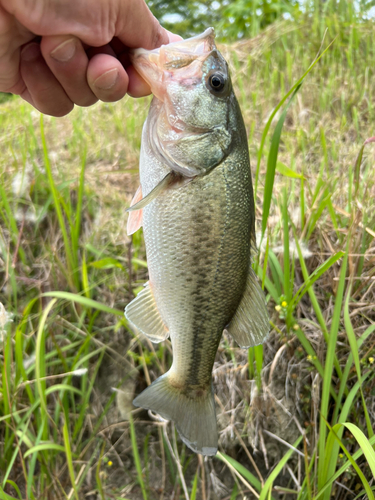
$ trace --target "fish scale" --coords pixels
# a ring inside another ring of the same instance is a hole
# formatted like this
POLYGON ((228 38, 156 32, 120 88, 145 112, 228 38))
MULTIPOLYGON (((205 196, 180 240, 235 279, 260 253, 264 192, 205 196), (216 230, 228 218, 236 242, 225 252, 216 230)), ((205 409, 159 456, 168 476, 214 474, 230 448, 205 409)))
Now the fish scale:
MULTIPOLYGON (((244 217, 243 210, 244 203, 238 204, 238 195, 243 199, 239 191, 232 196, 233 189, 228 189, 226 178, 231 173, 231 188, 234 183, 233 175, 237 176, 244 195, 249 192, 249 176, 243 175, 247 169, 236 168, 235 172, 227 172, 232 162, 228 160, 206 177, 194 180, 186 187, 166 192, 144 209, 143 222, 150 279, 159 310, 170 332, 173 349, 173 375, 184 385, 201 383, 210 384, 212 367, 221 335, 236 309, 244 288, 248 268, 250 231, 249 217, 244 217), (205 189, 205 184, 214 182, 215 189, 205 189), (178 237, 175 228, 179 225, 178 237), (227 191, 226 197, 221 195, 227 191)), ((250 199, 245 207, 249 212, 250 199)))
POLYGON ((246 133, 240 109, 232 89, 227 66, 214 44, 212 29, 203 35, 153 51, 134 51, 133 65, 148 82, 155 94, 143 131, 140 161, 141 196, 136 194, 128 224, 129 234, 143 224, 149 275, 147 287, 125 309, 127 319, 155 343, 170 336, 173 350, 173 362, 168 372, 157 379, 134 400, 134 404, 157 412, 163 417, 174 421, 182 439, 194 451, 211 456, 217 452, 217 432, 212 383, 212 369, 223 330, 227 328, 239 345, 247 347, 261 343, 269 333, 268 316, 264 298, 250 265, 252 244, 255 234, 254 203, 246 133), (175 68, 163 66, 162 60, 173 60, 174 54, 178 55, 179 65, 175 68), (212 73, 223 90, 221 94, 209 85, 212 73), (182 66, 183 53, 195 64, 182 66), (181 129, 175 129, 176 122, 181 129))

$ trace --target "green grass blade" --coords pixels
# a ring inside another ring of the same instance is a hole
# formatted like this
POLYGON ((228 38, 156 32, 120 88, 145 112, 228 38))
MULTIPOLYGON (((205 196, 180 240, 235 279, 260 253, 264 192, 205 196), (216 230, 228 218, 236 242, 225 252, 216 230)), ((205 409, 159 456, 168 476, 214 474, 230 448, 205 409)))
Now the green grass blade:
POLYGON ((289 247, 290 249, 289 240, 289 226, 288 203, 288 198, 286 186, 283 191, 282 207, 283 233, 283 243, 284 251, 283 255, 284 275, 284 293, 288 306, 291 301, 292 295, 292 278, 290 272, 290 256, 289 247))
POLYGON ((270 151, 269 151, 265 181, 263 205, 262 218, 262 240, 265 233, 271 204, 274 181, 279 147, 282 129, 286 116, 288 110, 294 98, 300 87, 299 84, 295 89, 292 96, 281 115, 275 128, 271 141, 270 151))
MULTIPOLYGON (((333 475, 337 466, 337 462, 339 451, 339 444, 338 440, 332 438, 332 443, 329 443, 329 439, 327 439, 326 452, 324 459, 325 464, 324 469, 326 472, 326 477, 329 478, 333 475)), ((350 391, 346 399, 339 417, 339 423, 344 424, 349 414, 352 409, 361 385, 359 381, 357 382, 350 391)), ((337 437, 341 439, 344 428, 340 427, 337 431, 337 437)), ((364 382, 369 376, 372 372, 368 371, 362 380, 364 382)))
POLYGON ((70 479, 76 500, 79 500, 78 492, 76 487, 76 483, 73 464, 73 458, 70 443, 70 439, 68 427, 68 421, 66 417, 64 420, 63 431, 64 449, 66 456, 67 464, 69 472, 70 479))
MULTIPOLYGON (((342 263, 338 287, 336 297, 330 333, 328 342, 323 381, 320 412, 320 423, 319 427, 320 431, 318 447, 320 459, 318 463, 318 487, 320 490, 326 480, 326 470, 324 470, 324 462, 326 438, 326 427, 325 423, 328 419, 329 402, 331 389, 331 382, 334 363, 337 338, 341 315, 342 305, 345 285, 345 281, 348 257, 348 247, 343 258, 342 263)), ((350 238, 349 236, 347 245, 349 245, 350 238)))
POLYGON ((22 497, 21 493, 19 488, 15 482, 9 479, 7 481, 8 485, 9 484, 15 489, 20 500, 23 500, 22 497))
POLYGON ((219 452, 217 455, 217 458, 222 459, 223 456, 226 460, 228 462, 251 484, 257 489, 260 491, 262 487, 261 483, 257 477, 255 476, 249 471, 241 464, 233 458, 228 455, 224 453, 219 452))
POLYGON ((11 496, 4 492, 3 487, 2 489, 0 485, 0 500, 19 500, 15 497, 11 496))
POLYGON ((191 493, 190 498, 190 500, 196 500, 197 491, 198 483, 198 470, 197 470, 194 477, 191 493))
MULTIPOLYGON (((295 307, 297 303, 301 300, 304 295, 321 276, 336 262, 344 256, 344 252, 339 251, 328 259, 316 269, 314 271, 302 285, 294 296, 290 303, 290 307, 295 307)), ((295 244, 298 246, 298 242, 295 244)))
POLYGON ((61 206, 61 198, 56 188, 52 173, 50 161, 48 156, 48 152, 44 129, 44 123, 43 116, 41 113, 40 118, 40 124, 41 138, 43 147, 44 159, 44 163, 51 192, 53 196, 54 205, 59 224, 60 230, 63 238, 68 270, 67 277, 70 285, 73 289, 77 288, 74 282, 74 274, 76 271, 76 265, 66 227, 61 206))
POLYGON ((87 147, 85 146, 83 151, 81 163, 80 179, 79 183, 78 194, 77 205, 75 213, 75 222, 74 233, 72 238, 72 242, 74 242, 74 251, 76 255, 78 254, 79 240, 80 233, 81 227, 81 221, 83 210, 84 183, 85 179, 85 172, 87 151, 87 147))
MULTIPOLYGON (((327 326, 325 322, 323 314, 320 307, 319 302, 315 294, 313 287, 311 286, 307 290, 315 313, 322 331, 325 340, 328 345, 329 340, 329 336, 327 326)), ((304 260, 299 243, 294 230, 295 237, 295 241, 297 249, 303 277, 304 281, 308 281, 309 277, 305 261, 304 260)), ((335 352, 334 354, 334 363, 335 369, 340 379, 342 379, 342 372, 335 352)), ((331 394, 333 395, 335 391, 331 386, 331 394)), ((346 386, 345 393, 348 394, 348 389, 346 386)), ((335 400, 337 400, 337 396, 334 396, 335 400)))
MULTIPOLYGON (((266 500, 271 494, 274 481, 280 473, 292 454, 296 451, 290 448, 274 468, 268 477, 260 493, 259 500, 266 500)), ((293 445, 294 448, 298 448, 297 447, 303 438, 303 436, 300 436, 293 445)))
POLYGON ((357 464, 355 460, 350 454, 340 439, 337 434, 337 430, 342 426, 346 426, 357 440, 360 446, 366 457, 372 459, 373 463, 374 469, 373 473, 375 474, 375 464, 374 460, 375 454, 373 450, 369 444, 367 439, 359 429, 353 424, 344 423, 346 424, 337 424, 331 428, 328 426, 330 429, 330 434, 327 440, 327 453, 329 453, 332 447, 331 444, 331 439, 336 439, 339 443, 346 456, 360 478, 368 496, 369 500, 375 500, 373 493, 369 484, 363 473, 357 464))
POLYGON ((42 297, 53 297, 57 299, 62 299, 80 304, 88 308, 92 308, 118 316, 122 318, 124 315, 123 311, 116 309, 112 308, 94 300, 74 293, 58 291, 48 292, 42 294, 42 297))
POLYGON ((262 134, 261 142, 257 157, 257 165, 255 179, 254 194, 256 199, 260 167, 265 142, 268 132, 274 117, 279 109, 280 109, 289 96, 291 96, 298 87, 300 87, 304 79, 323 56, 327 52, 334 42, 334 39, 327 47, 313 62, 299 79, 285 95, 278 104, 273 111, 268 119, 268 120, 262 134))
POLYGON ((289 167, 283 163, 277 160, 276 169, 278 172, 286 177, 288 177, 298 179, 304 179, 303 175, 299 174, 289 167))
POLYGON ((24 454, 24 458, 26 458, 34 453, 37 453, 41 451, 48 450, 52 450, 61 452, 65 452, 65 450, 64 446, 51 442, 46 442, 39 444, 27 450, 24 454))
POLYGON ((137 473, 138 481, 141 487, 143 499, 147 500, 147 494, 145 486, 143 479, 142 469, 137 444, 135 431, 133 418, 131 412, 129 415, 130 430, 132 447, 134 459, 135 464, 137 473))
POLYGON ((47 418, 51 418, 47 409, 46 396, 45 392, 46 390, 45 381, 41 379, 45 378, 45 359, 44 355, 45 351, 44 347, 45 337, 45 325, 49 314, 56 302, 56 299, 53 299, 47 306, 42 315, 39 325, 37 334, 36 349, 36 360, 35 364, 36 382, 37 387, 40 400, 40 404, 42 409, 44 413, 47 418))
POLYGON ((345 427, 350 431, 357 441, 365 456, 372 473, 372 474, 375 479, 375 452, 368 439, 359 428, 355 425, 351 423, 344 423, 345 427))
MULTIPOLYGON (((336 481, 347 469, 352 463, 348 460, 347 460, 326 483, 319 490, 313 500, 317 500, 319 498, 325 493, 327 492, 327 489, 331 488, 334 481, 336 481)), ((355 452, 352 456, 353 460, 357 460, 359 458, 363 455, 363 451, 361 448, 355 452)), ((375 446, 375 435, 369 441, 370 446, 375 446)))
MULTIPOLYGON (((349 309, 349 301, 351 290, 351 284, 350 284, 347 291, 344 308, 344 322, 351 350, 353 357, 358 379, 359 383, 362 385, 362 378, 358 348, 356 337, 354 332, 350 318, 349 309)), ((366 421, 367 429, 369 437, 372 437, 374 433, 373 432, 370 418, 365 400, 362 389, 362 387, 360 389, 362 401, 363 408, 366 421)))
POLYGON ((216 458, 220 459, 223 462, 228 466, 228 464, 235 470, 239 478, 244 478, 250 485, 255 487, 257 491, 261 492, 262 486, 259 480, 249 471, 237 461, 231 457, 223 453, 219 452, 216 454, 216 458))
POLYGON ((354 179, 355 189, 354 196, 356 199, 358 191, 358 190, 360 183, 360 171, 364 149, 367 144, 375 142, 375 137, 372 137, 365 140, 359 152, 355 163, 354 170, 354 179))

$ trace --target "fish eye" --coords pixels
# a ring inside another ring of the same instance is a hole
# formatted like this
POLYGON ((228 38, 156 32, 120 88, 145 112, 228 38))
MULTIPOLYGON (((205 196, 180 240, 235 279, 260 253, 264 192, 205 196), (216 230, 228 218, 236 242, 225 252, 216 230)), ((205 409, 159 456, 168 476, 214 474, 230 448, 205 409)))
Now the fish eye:
POLYGON ((214 93, 218 93, 220 92, 224 89, 226 81, 227 81, 226 77, 221 73, 220 72, 216 72, 210 76, 208 80, 208 84, 209 90, 216 92, 214 93))

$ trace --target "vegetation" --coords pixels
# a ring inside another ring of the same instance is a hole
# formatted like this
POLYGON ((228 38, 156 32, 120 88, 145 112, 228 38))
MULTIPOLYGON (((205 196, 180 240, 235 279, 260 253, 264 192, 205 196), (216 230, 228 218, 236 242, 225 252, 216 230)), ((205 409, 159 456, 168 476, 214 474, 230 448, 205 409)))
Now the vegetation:
POLYGON ((214 26, 219 34, 223 39, 232 41, 256 36, 264 29, 276 21, 282 19, 287 19, 297 22, 320 23, 324 28, 327 18, 346 24, 356 23, 361 24, 371 15, 374 4, 373 0, 237 0, 233 1, 223 0, 147 0, 148 5, 154 14, 166 28, 180 34, 185 37, 200 33, 209 26, 214 26))
POLYGON ((255 186, 260 253, 254 265, 267 293, 272 330, 265 345, 245 351, 224 334, 215 363, 214 374, 220 439, 218 456, 206 459, 191 453, 180 441, 172 425, 131 406, 132 397, 169 367, 172 357, 169 341, 156 345, 134 335, 123 317, 123 309, 148 278, 141 231, 127 238, 125 209, 138 185, 138 164, 141 130, 150 99, 125 101, 76 110, 62 120, 42 116, 19 99, 9 99, 0 106, 0 331, 0 499, 132 499, 279 499, 374 498, 375 454, 374 450, 375 394, 375 181, 373 155, 375 70, 375 27, 342 4, 325 3, 325 12, 300 18, 297 22, 277 21, 254 38, 220 46, 232 66, 232 75, 247 127, 255 186), (311 63, 328 48, 312 68, 311 63))

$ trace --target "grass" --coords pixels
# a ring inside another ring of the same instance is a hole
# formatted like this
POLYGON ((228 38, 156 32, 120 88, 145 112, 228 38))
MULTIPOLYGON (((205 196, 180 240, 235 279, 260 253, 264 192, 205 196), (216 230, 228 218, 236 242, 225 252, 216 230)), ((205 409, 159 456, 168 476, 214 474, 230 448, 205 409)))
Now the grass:
POLYGON ((131 407, 132 397, 169 367, 172 358, 169 341, 156 346, 134 336, 124 319, 122 310, 148 278, 141 232, 127 238, 125 209, 136 189, 141 131, 149 101, 128 99, 116 104, 100 104, 88 109, 77 109, 64 119, 42 118, 30 106, 14 98, 0 106, 0 196, 0 303, 1 354, 0 409, 0 499, 99 498, 155 499, 262 498, 284 499, 374 498, 375 344, 374 275, 375 182, 372 141, 364 142, 374 135, 374 25, 345 17, 342 5, 336 13, 310 20, 310 24, 277 23, 256 38, 221 47, 232 66, 232 74, 246 124, 256 186, 256 217, 262 244, 255 266, 268 298, 272 329, 268 342, 246 352, 224 335, 214 367, 221 452, 211 460, 190 453, 177 437, 173 426, 131 407), (301 82, 305 71, 334 38, 334 42, 301 82), (326 41, 321 45, 326 26, 326 41))

